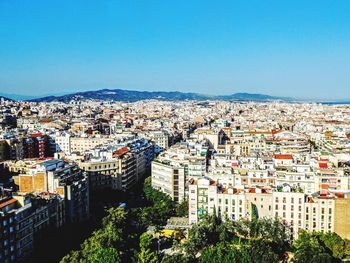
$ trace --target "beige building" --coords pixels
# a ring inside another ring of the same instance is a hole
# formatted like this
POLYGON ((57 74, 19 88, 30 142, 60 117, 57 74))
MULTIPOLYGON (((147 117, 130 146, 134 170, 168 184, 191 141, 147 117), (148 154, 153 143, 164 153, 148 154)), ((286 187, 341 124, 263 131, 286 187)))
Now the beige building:
POLYGON ((83 154, 84 153, 87 151, 92 149, 98 146, 106 144, 112 140, 113 139, 111 139, 107 137, 70 137, 70 153, 78 152, 83 154))
POLYGON ((92 191, 101 190, 109 188, 116 189, 121 189, 121 176, 118 172, 119 168, 119 163, 118 159, 110 159, 108 160, 96 160, 84 161, 78 162, 79 168, 83 170, 87 173, 92 191))
POLYGON ((334 224, 334 232, 335 232, 342 237, 348 239, 350 239, 350 222, 349 217, 350 219, 350 199, 347 194, 344 198, 339 198, 335 199, 335 212, 334 219, 335 217, 334 224))

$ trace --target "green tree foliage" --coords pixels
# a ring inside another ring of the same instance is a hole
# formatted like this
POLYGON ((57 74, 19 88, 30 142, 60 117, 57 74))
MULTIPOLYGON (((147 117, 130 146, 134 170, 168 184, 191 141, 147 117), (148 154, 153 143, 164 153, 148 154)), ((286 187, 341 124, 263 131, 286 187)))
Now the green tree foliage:
POLYGON ((91 257, 91 262, 94 263, 117 263, 121 262, 119 255, 118 256, 119 252, 114 248, 100 248, 93 253, 91 257))
POLYGON ((231 221, 227 219, 223 221, 216 216, 212 215, 206 216, 189 230, 189 238, 182 247, 185 253, 191 256, 192 260, 200 256, 200 262, 275 262, 285 258, 285 252, 290 246, 290 231, 278 220, 263 219, 231 221))
POLYGON ((150 204, 150 206, 143 208, 141 212, 140 219, 143 224, 147 226, 149 225, 160 226, 165 225, 169 217, 173 214, 174 210, 174 203, 171 198, 167 195, 155 189, 151 185, 151 177, 145 178, 144 188, 143 188, 145 196, 147 200, 150 204))
POLYGON ((190 259, 184 255, 179 253, 171 255, 165 255, 162 260, 161 262, 164 263, 186 263, 190 262, 190 259))
POLYGON ((154 250, 153 241, 153 237, 152 235, 147 233, 143 233, 140 237, 140 252, 138 256, 138 263, 155 263, 159 262, 158 257, 155 251, 154 250))
POLYGON ((341 238, 340 236, 333 232, 334 233, 318 233, 320 237, 320 238, 324 243, 325 246, 331 251, 332 251, 332 256, 339 259, 343 259, 347 256, 346 253, 346 241, 341 238))
POLYGON ((64 256, 61 260, 60 263, 83 263, 87 262, 86 260, 82 258, 81 253, 80 251, 71 251, 68 255, 64 256))
POLYGON ((200 222, 192 227, 189 231, 189 240, 183 246, 186 253, 193 257, 199 252, 207 246, 214 245, 219 242, 222 229, 221 227, 222 223, 221 219, 214 215, 206 215, 200 222))
POLYGON ((239 250, 235 247, 228 245, 224 243, 220 243, 215 246, 208 247, 204 249, 202 253, 199 261, 202 263, 231 263, 242 262, 241 259, 241 254, 239 250))
POLYGON ((176 215, 179 217, 187 217, 188 215, 188 211, 189 209, 188 204, 188 200, 186 199, 184 199, 181 203, 176 206, 176 215))
POLYGON ((120 256, 121 252, 120 249, 123 249, 125 245, 124 242, 124 231, 126 222, 127 214, 125 210, 120 208, 110 208, 107 215, 103 220, 103 227, 93 232, 91 236, 82 243, 80 251, 73 251, 63 258, 62 257, 61 263, 66 262, 120 262, 120 256))
POLYGON ((259 218, 258 214, 258 210, 255 204, 251 203, 251 219, 254 220, 258 219, 259 218))
POLYGON ((304 231, 300 231, 299 234, 298 239, 294 241, 293 245, 294 253, 295 253, 294 258, 295 262, 338 262, 349 257, 349 240, 345 240, 335 233, 309 232, 304 231))

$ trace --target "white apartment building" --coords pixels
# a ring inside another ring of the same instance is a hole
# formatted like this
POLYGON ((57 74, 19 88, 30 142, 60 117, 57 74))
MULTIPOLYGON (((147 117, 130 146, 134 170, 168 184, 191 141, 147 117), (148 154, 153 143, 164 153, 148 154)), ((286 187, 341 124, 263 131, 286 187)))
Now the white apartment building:
POLYGON ((315 192, 316 190, 316 177, 314 172, 302 172, 280 171, 276 171, 275 176, 275 182, 276 186, 282 186, 286 184, 296 188, 301 188, 305 194, 311 194, 315 192))
POLYGON ((167 194, 176 202, 182 202, 185 198, 185 168, 182 166, 164 161, 162 162, 157 160, 152 162, 152 187, 161 191, 167 194))
POLYGON ((243 191, 239 191, 233 188, 219 190, 218 186, 216 181, 206 178, 201 178, 197 180, 192 180, 189 186, 189 223, 193 224, 199 221, 202 216, 215 213, 223 218, 228 218, 232 220, 238 220, 239 218, 248 217, 250 216, 250 212, 246 208, 246 197, 243 191))
POLYGON ((280 218, 282 221, 287 223, 290 227, 294 237, 296 237, 298 233, 299 229, 304 228, 305 199, 305 195, 303 193, 291 192, 286 191, 282 192, 273 192, 272 195, 273 200, 272 205, 272 215, 277 218, 280 218))
POLYGON ((63 133, 61 134, 56 134, 54 138, 55 139, 56 147, 56 152, 61 152, 61 151, 67 154, 70 154, 71 152, 71 142, 70 144, 71 135, 68 133, 63 133))
POLYGON ((334 232, 335 218, 335 199, 326 197, 313 197, 309 196, 311 197, 307 197, 305 205, 305 229, 310 231, 334 232))

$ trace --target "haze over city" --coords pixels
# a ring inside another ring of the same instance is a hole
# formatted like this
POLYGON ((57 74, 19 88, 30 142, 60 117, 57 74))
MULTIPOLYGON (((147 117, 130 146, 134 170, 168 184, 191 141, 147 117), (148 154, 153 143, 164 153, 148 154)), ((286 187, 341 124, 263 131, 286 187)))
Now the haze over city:
POLYGON ((38 96, 108 88, 155 91, 182 91, 225 95, 237 92, 246 92, 309 99, 345 99, 350 83, 350 49, 350 1, 219 1, 136 1, 6 1, 0 1, 0 93, 38 96))

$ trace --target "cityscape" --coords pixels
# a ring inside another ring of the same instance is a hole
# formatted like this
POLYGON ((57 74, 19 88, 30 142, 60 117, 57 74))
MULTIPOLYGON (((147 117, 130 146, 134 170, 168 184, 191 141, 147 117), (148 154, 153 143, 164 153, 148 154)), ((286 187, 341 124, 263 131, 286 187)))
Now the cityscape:
POLYGON ((0 1, 0 263, 238 263, 329 263, 350 261, 350 52, 350 4, 346 1, 239 1, 152 1, 15 1, 0 1))
MULTIPOLYGON (((90 228, 75 234, 81 238, 59 253, 52 251, 61 262, 77 262, 83 260, 98 262, 106 261, 98 253, 115 254, 108 262, 120 260, 124 262, 135 257, 128 250, 134 249, 140 262, 148 262, 147 257, 154 257, 150 262, 188 260, 192 252, 187 251, 186 242, 193 242, 197 252, 208 253, 207 244, 197 244, 191 235, 200 225, 201 220, 210 220, 209 216, 216 216, 216 220, 239 222, 268 220, 281 223, 284 246, 291 246, 305 233, 332 234, 344 244, 341 255, 328 255, 342 260, 348 256, 350 229, 349 215, 350 211, 350 105, 310 103, 235 101, 177 101, 143 100, 132 103, 94 100, 73 100, 69 102, 21 102, 1 99, 2 115, 0 149, 1 171, 1 194, 2 258, 3 262, 28 261, 31 256, 35 262, 49 260, 42 253, 42 247, 53 251, 45 243, 57 238, 63 243, 72 238, 68 233, 81 225, 90 224, 90 228), (111 231, 124 231, 131 236, 122 241, 99 233, 109 216, 115 225, 111 231), (141 244, 133 244, 140 236, 149 239, 144 252, 141 244), (79 247, 80 242, 83 250, 76 255, 69 250, 79 247), (152 239, 160 245, 152 247, 152 239), (128 249, 121 249, 123 241, 128 249), (116 223, 125 220, 130 222, 116 223)), ((276 259, 287 260, 289 250, 277 252, 272 249, 266 263, 276 259)), ((262 239, 268 234, 259 233, 262 239)))

